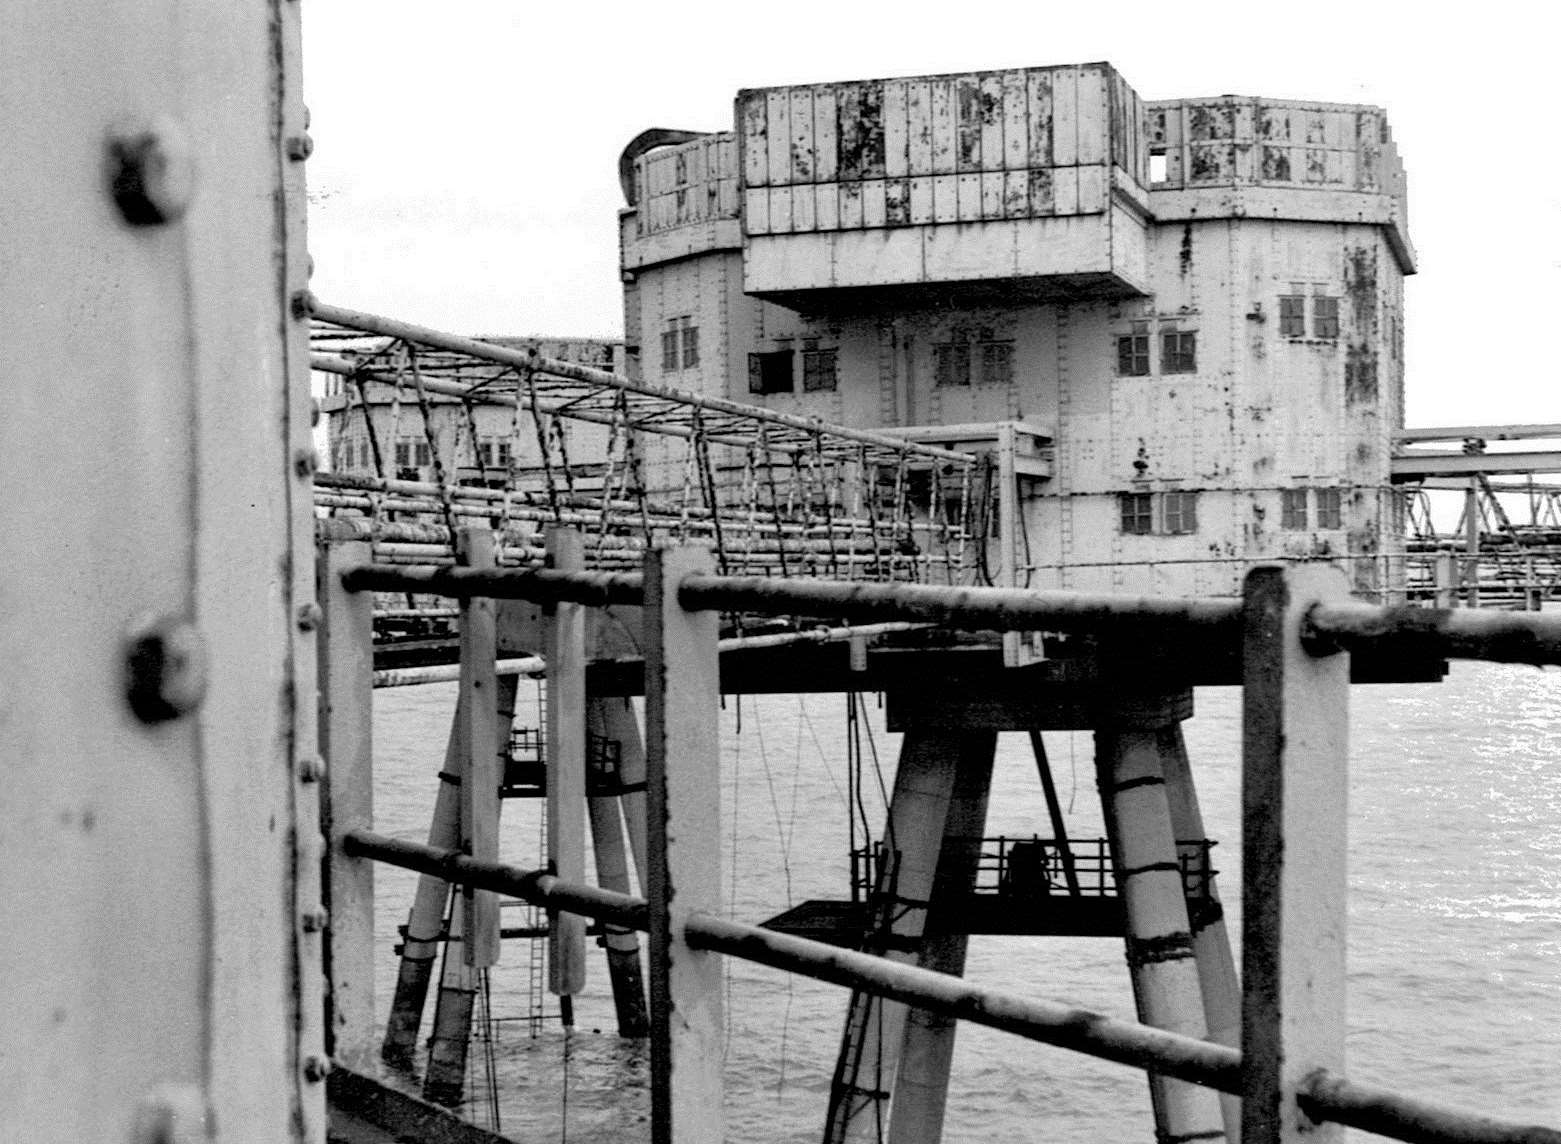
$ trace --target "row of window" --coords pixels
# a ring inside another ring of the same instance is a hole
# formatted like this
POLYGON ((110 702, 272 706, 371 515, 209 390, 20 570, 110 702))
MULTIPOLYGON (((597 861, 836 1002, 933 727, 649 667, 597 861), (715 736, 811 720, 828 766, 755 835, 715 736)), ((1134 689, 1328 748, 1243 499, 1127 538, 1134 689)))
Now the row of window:
MULTIPOLYGON (((1336 296, 1312 295, 1310 299, 1311 337, 1322 340, 1336 340, 1339 336, 1339 300, 1336 296)), ((1300 293, 1279 296, 1280 335, 1287 338, 1307 338, 1308 297, 1300 293)))
POLYGON ((1197 492, 1172 491, 1160 493, 1119 493, 1120 526, 1122 533, 1136 535, 1193 533, 1197 528, 1197 492))
MULTIPOLYGON (((749 393, 764 395, 795 392, 795 351, 784 349, 768 352, 750 353, 748 357, 749 393)), ((808 339, 801 353, 802 365, 802 391, 807 392, 835 391, 838 384, 838 351, 834 349, 820 349, 808 339)))
POLYGON ((1337 529, 1342 527, 1341 490, 1334 488, 1298 488, 1281 490, 1281 528, 1289 530, 1305 530, 1311 527, 1319 529, 1337 529), (1309 516, 1308 511, 1309 498, 1314 512, 1309 516))
POLYGON ((662 355, 662 372, 667 373, 698 367, 700 358, 699 351, 699 328, 694 324, 691 316, 686 315, 667 319, 661 335, 662 355))
POLYGON ((967 387, 973 385, 1008 385, 1013 378, 1014 343, 1010 340, 983 339, 975 341, 957 340, 934 345, 934 384, 939 387, 967 387))
MULTIPOLYGON (((1160 374, 1196 373, 1196 332, 1171 330, 1160 333, 1160 374)), ((1117 337, 1117 373, 1121 376, 1147 376, 1151 374, 1151 336, 1145 331, 1117 337)))
MULTIPOLYGON (((1185 534, 1197 531, 1197 492, 1168 491, 1164 492, 1135 492, 1118 494, 1121 533, 1133 535, 1185 534)), ((1337 529, 1342 528, 1342 493, 1338 488, 1296 488, 1281 490, 1281 528, 1286 530, 1337 529)))

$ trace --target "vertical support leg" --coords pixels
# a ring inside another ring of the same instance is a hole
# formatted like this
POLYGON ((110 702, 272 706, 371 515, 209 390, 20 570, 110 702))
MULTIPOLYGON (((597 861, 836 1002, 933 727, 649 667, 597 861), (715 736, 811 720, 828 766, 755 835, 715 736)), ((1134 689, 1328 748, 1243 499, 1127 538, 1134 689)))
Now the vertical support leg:
POLYGON ((713 564, 706 550, 661 548, 648 554, 645 562, 646 734, 651 1031, 652 1144, 718 1144, 725 1137, 722 1098, 723 1035, 721 957, 688 947, 682 922, 692 910, 717 912, 721 909, 719 762, 719 705, 718 614, 685 611, 677 598, 678 584, 685 575, 711 572, 713 564))
MULTIPOLYGON (((1188 904, 1189 923, 1209 1040, 1233 1048, 1240 1048, 1241 992, 1219 894, 1211 871, 1199 895, 1188 904)), ((1157 735, 1173 836, 1179 843, 1207 838, 1180 723, 1163 728, 1157 735)), ((1240 1140, 1240 1097, 1222 1093, 1220 1099, 1227 1140, 1240 1140)))
MULTIPOLYGON (((382 1059, 394 1068, 411 1069, 427 995, 444 930, 451 886, 436 875, 422 874, 418 880, 406 927, 396 986, 381 1051, 382 1059)), ((463 715, 458 698, 432 815, 427 845, 440 849, 457 849, 460 843, 460 760, 464 751, 462 733, 463 715)), ((502 676, 497 679, 498 699, 497 743, 507 745, 514 713, 518 680, 516 676, 502 676)))
MULTIPOLYGON (((465 1081, 470 1032, 476 989, 476 972, 461 954, 447 948, 428 1047, 423 1093, 426 1099, 447 1106, 461 1103, 465 1081)), ((459 907, 451 910, 448 937, 451 943, 462 942, 465 910, 459 907)))
MULTIPOLYGON (((959 761, 962 737, 952 732, 910 731, 903 738, 884 840, 889 855, 874 897, 887 907, 887 916, 879 918, 885 958, 910 965, 918 959, 959 761)), ((886 1122, 892 1083, 896 1075, 907 1011, 906 1005, 853 990, 830 1096, 824 1138, 826 1144, 879 1138, 886 1122)))
MULTIPOLYGON (((891 1108, 889 1137, 891 1144, 936 1144, 941 1138, 957 1024, 955 1019, 914 1008, 908 1015, 891 1108)), ((932 910, 955 909, 975 888, 983 833, 985 828, 996 739, 994 731, 967 735, 961 745, 958 770, 943 836, 932 897, 932 910)), ((957 976, 963 975, 969 938, 965 933, 938 933, 924 939, 920 967, 957 976)))
POLYGON ((1311 1123, 1294 1101, 1297 1084, 1315 1069, 1342 1070, 1344 1058, 1345 991, 1348 654, 1313 655, 1301 645, 1300 626, 1306 609, 1319 600, 1344 596, 1344 578, 1332 568, 1252 569, 1245 582, 1243 684, 1243 1144, 1327 1144, 1343 1139, 1338 1125, 1311 1123))
POLYGON ((1069 893, 1075 896, 1080 895, 1080 886, 1075 861, 1046 751, 1042 734, 1039 730, 1030 730, 1029 736, 1048 811, 1054 839, 1058 846, 1060 862, 1069 893))
MULTIPOLYGON (((1098 778, 1117 881, 1127 922, 1127 952, 1139 1018, 1144 1024, 1203 1039, 1207 1032, 1177 851, 1172 831, 1155 729, 1141 718, 1121 713, 1112 726, 1096 733, 1098 778)), ((1166 1141, 1221 1140, 1225 1135, 1217 1092, 1150 1072, 1149 1083, 1159 1139, 1166 1141)))
POLYGON ((630 849, 642 894, 647 893, 646 792, 645 749, 639 721, 629 698, 608 698, 597 701, 596 710, 602 721, 602 734, 620 745, 619 774, 625 792, 621 795, 622 810, 630 849))
MULTIPOLYGON (((547 849, 553 871, 560 879, 580 885, 585 881, 584 844, 586 747, 585 608, 578 604, 560 602, 545 608, 547 691, 547 849)), ((549 911, 549 988, 556 996, 572 997, 583 987, 585 975, 585 919, 577 914, 549 911)), ((581 535, 571 530, 550 527, 546 538, 548 566, 561 571, 576 571, 584 567, 581 535)))
MULTIPOLYGON (((492 862, 498 861, 499 782, 497 728, 498 693, 496 678, 496 618, 492 599, 474 598, 464 602, 461 609, 461 638, 460 705, 465 761, 461 791, 461 850, 477 860, 492 862)), ((484 969, 498 962, 500 949, 498 896, 491 891, 463 887, 462 896, 464 907, 462 957, 467 966, 484 969)), ((491 530, 484 527, 458 529, 458 551, 465 565, 474 568, 491 568, 494 563, 494 542, 491 530)))
POLYGON ((319 634, 319 748, 325 762, 320 826, 327 844, 323 901, 330 922, 324 956, 327 979, 326 1052, 352 1067, 362 1067, 373 1050, 373 862, 346 856, 340 849, 341 835, 358 828, 372 828, 372 593, 347 593, 341 586, 341 572, 369 561, 369 545, 361 543, 322 546, 318 566, 317 596, 324 614, 319 634))
MULTIPOLYGON (((649 1018, 645 1000, 637 934, 632 930, 606 924, 601 942, 606 953, 620 1037, 643 1037, 649 1034, 649 1018)), ((632 894, 618 797, 613 794, 587 794, 587 805, 598 883, 602 888, 625 894, 632 894)), ((587 705, 587 725, 590 733, 608 739, 604 706, 622 701, 593 699, 587 705)))

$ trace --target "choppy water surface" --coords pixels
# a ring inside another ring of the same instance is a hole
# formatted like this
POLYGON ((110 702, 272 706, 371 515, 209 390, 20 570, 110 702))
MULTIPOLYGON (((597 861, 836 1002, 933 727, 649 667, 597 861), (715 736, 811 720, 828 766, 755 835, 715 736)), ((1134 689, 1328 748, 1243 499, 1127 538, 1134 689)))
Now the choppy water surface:
MULTIPOLYGON (((1456 664, 1443 685, 1356 687, 1351 715, 1349 1075, 1497 1115, 1561 1124, 1561 842, 1561 674, 1498 665, 1456 664)), ((749 698, 725 711, 724 827, 730 914, 755 922, 808 898, 847 895, 845 705, 841 696, 749 698)), ((948 1141, 1064 1141, 1090 1144, 1153 1139, 1146 1086, 1132 1071, 967 1025, 959 1032, 946 1133, 948 1141)), ((523 1020, 501 1022, 495 1052, 503 1129, 518 1139, 630 1140, 648 1138, 645 1046, 616 1038, 604 963, 593 952, 589 990, 577 1003, 577 1029, 567 1039, 554 1021, 532 1039, 523 1020)), ((817 1141, 843 1017, 843 991, 754 966, 729 962, 727 1094, 729 1137, 734 1140, 817 1141)), ((1075 1003, 1130 1019, 1134 1010, 1120 942, 1110 939, 972 938, 967 977, 995 987, 1075 1003)), ((426 829, 455 693, 451 685, 376 692, 377 827, 400 837, 421 838, 426 829)), ((1220 869, 1239 868, 1239 691, 1201 690, 1186 736, 1220 869)), ((987 835, 1050 833, 1033 761, 1023 735, 1001 737, 987 835)), ((1087 838, 1102 832, 1088 735, 1045 735, 1071 834, 1087 838)), ((380 1003, 387 1006, 395 970, 391 947, 410 900, 413 876, 387 869, 379 875, 380 1003)), ((529 942, 509 942, 491 983, 496 1016, 526 1015, 529 942)), ((534 806, 516 800, 505 804, 504 857, 523 866, 535 863, 538 831, 534 806)), ((897 737, 874 733, 885 786, 891 783, 897 737)), ((1234 934, 1239 934, 1238 888, 1229 874, 1223 887, 1234 934)), ((881 799, 868 797, 870 820, 882 824, 881 799)))

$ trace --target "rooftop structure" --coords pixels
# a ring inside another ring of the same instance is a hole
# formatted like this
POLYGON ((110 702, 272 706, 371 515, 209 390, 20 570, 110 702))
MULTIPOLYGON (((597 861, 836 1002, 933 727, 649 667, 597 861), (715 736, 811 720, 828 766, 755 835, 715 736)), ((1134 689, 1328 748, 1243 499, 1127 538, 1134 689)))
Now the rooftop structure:
POLYGON ((1108 63, 741 91, 731 131, 710 134, 649 130, 629 145, 620 164, 628 205, 620 217, 627 360, 643 380, 742 399, 798 414, 1021 458, 1003 467, 999 498, 1016 508, 990 562, 1000 582, 1014 586, 1232 592, 1249 562, 1274 557, 1326 557, 1346 564, 1356 593, 1390 596, 1402 583, 1400 501, 1390 487, 1391 436, 1403 419, 1403 278, 1415 270, 1406 221, 1405 175, 1381 109, 1233 96, 1145 102, 1108 63))

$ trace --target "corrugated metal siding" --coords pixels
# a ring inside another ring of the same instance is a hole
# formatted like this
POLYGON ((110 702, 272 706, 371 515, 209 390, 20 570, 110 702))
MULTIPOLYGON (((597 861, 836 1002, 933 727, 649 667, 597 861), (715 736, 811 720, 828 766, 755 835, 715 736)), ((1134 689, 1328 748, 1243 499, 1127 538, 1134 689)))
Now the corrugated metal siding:
POLYGON ((1101 64, 744 91, 737 98, 746 235, 766 235, 1102 213, 1108 204, 1109 168, 1114 162, 1125 179, 1142 183, 1148 174, 1142 144, 1143 103, 1113 69, 1101 64))

